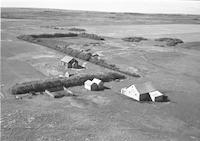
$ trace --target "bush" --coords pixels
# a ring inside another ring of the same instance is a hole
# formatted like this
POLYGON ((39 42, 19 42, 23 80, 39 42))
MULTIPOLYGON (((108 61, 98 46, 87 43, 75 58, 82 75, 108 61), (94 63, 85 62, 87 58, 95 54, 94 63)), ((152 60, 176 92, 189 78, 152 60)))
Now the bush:
POLYGON ((64 53, 69 54, 69 55, 72 54, 73 50, 72 48, 68 47, 64 49, 64 53))
POLYGON ((11 92, 13 95, 29 93, 30 92, 43 92, 47 89, 51 89, 53 88, 58 89, 64 86, 68 88, 69 87, 83 85, 86 80, 92 80, 93 78, 97 78, 102 80, 103 82, 107 82, 118 79, 125 79, 125 76, 117 73, 111 72, 107 72, 109 73, 90 74, 84 74, 76 76, 73 76, 69 78, 57 78, 42 80, 27 82, 22 83, 20 84, 16 84, 11 88, 11 92))
POLYGON ((74 27, 74 28, 67 29, 70 31, 74 31, 81 32, 87 31, 85 29, 79 28, 74 27))
POLYGON ((82 52, 79 54, 79 58, 86 61, 89 61, 92 56, 92 54, 90 53, 82 52))
POLYGON ((79 58, 80 51, 78 50, 72 49, 72 51, 70 55, 74 57, 79 58))
POLYGON ((95 34, 84 33, 80 33, 79 35, 78 33, 78 36, 86 38, 88 38, 96 40, 106 40, 104 38, 95 34))
POLYGON ((148 40, 148 39, 141 37, 125 37, 127 38, 122 38, 122 40, 129 42, 139 42, 144 40, 148 40))
POLYGON ((89 61, 93 63, 101 66, 112 70, 118 71, 120 69, 116 67, 117 66, 113 64, 109 64, 105 62, 106 61, 102 59, 98 59, 98 57, 91 57, 89 61))
POLYGON ((28 35, 34 38, 53 38, 66 37, 75 37, 79 35, 75 33, 64 33, 66 34, 62 33, 55 33, 53 34, 46 34, 32 35, 28 35))
POLYGON ((19 39, 32 42, 35 38, 30 35, 21 35, 17 37, 19 39))
POLYGON ((166 42, 166 45, 169 46, 176 46, 176 45, 184 42, 180 39, 174 38, 159 38, 154 40, 157 41, 166 42))

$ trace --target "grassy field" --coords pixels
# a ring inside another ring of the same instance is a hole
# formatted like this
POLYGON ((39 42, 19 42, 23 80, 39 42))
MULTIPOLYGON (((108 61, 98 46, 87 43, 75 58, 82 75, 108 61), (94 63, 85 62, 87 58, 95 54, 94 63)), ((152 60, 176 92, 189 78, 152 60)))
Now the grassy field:
POLYGON ((113 140, 118 141, 125 140, 130 141, 134 140, 141 141, 166 141, 170 140, 175 141, 195 141, 200 140, 200 97, 199 93, 200 85, 200 16, 196 15, 152 15, 132 13, 104 13, 81 11, 70 11, 50 9, 30 9, 2 8, 1 35, 1 131, 1 140, 4 141, 44 141, 49 140, 92 141, 113 140), (21 99, 17 99, 10 93, 9 88, 17 83, 28 81, 46 79, 57 76, 68 71, 73 74, 99 72, 108 72, 108 70, 85 61, 79 60, 80 64, 86 64, 86 69, 82 69, 78 70, 62 68, 60 65, 60 60, 65 54, 40 45, 23 41, 15 38, 21 34, 64 33, 70 32, 69 29, 74 27, 78 28, 85 29, 87 33, 93 33, 105 37, 105 41, 100 41, 84 38, 64 38, 44 39, 53 44, 68 45, 76 49, 90 50, 93 53, 98 53, 100 57, 112 64, 118 64, 122 69, 140 73, 143 77, 139 78, 128 77, 124 80, 105 83, 107 90, 95 92, 88 91, 81 86, 70 88, 70 90, 78 96, 74 97, 64 97, 60 99, 53 99, 45 95, 39 95, 21 99), (135 83, 145 82, 150 80, 155 86, 159 90, 169 97, 170 101, 165 103, 139 103, 120 94, 120 89, 135 83), (165 46, 165 43, 159 43, 153 40, 162 37, 168 37, 179 38, 185 42, 174 46, 165 46), (139 36, 150 39, 136 43, 123 41, 121 38, 139 36))

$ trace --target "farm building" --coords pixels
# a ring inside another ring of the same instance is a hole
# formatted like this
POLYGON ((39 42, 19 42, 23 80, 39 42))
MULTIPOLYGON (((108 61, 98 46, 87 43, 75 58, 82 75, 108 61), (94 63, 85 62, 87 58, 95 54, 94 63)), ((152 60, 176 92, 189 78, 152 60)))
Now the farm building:
POLYGON ((121 89, 121 93, 125 95, 138 101, 149 101, 150 99, 149 93, 140 93, 134 85, 131 85, 131 86, 127 88, 123 88, 121 89))
POLYGON ((67 78, 71 76, 70 75, 67 71, 65 74, 65 78, 66 76, 67 78))
POLYGON ((165 100, 165 96, 161 93, 158 91, 154 91, 149 93, 152 101, 157 102, 161 102, 165 100))
POLYGON ((98 86, 99 91, 101 89, 103 89, 104 85, 103 87, 104 84, 102 80, 95 78, 92 80, 92 82, 97 84, 98 86))
POLYGON ((98 90, 98 85, 90 80, 86 80, 88 81, 85 81, 84 85, 85 89, 92 91, 94 91, 98 90))
POLYGON ((78 68, 78 61, 74 58, 69 56, 65 56, 65 57, 61 59, 61 65, 66 66, 69 68, 78 68))
POLYGON ((161 93, 154 88, 151 84, 152 83, 147 82, 147 83, 131 85, 131 86, 127 88, 123 88, 121 89, 121 93, 125 95, 138 101, 150 101, 150 100, 154 102, 161 102, 165 101, 166 96, 161 93))
POLYGON ((123 88, 121 89, 121 93, 125 95, 138 101, 149 101, 151 100, 150 93, 151 92, 152 92, 156 91, 151 84, 152 83, 147 83, 149 82, 142 84, 131 85, 131 86, 127 88, 123 88))
POLYGON ((143 94, 155 91, 157 90, 152 86, 153 85, 149 82, 145 82, 147 83, 135 84, 135 86, 140 94, 143 94))

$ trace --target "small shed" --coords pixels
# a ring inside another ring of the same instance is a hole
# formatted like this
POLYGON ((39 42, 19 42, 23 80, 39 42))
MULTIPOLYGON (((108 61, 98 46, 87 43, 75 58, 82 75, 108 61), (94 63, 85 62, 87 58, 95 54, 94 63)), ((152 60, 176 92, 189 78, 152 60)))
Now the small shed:
POLYGON ((88 80, 84 82, 84 85, 85 89, 92 91, 94 91, 98 90, 98 85, 90 80, 88 80))
POLYGON ((154 91, 149 93, 152 101, 157 102, 163 102, 165 100, 165 96, 161 93, 158 91, 154 91))
POLYGON ((92 82, 97 84, 98 85, 98 89, 103 89, 104 85, 103 87, 104 84, 102 80, 95 78, 92 80, 92 82))
POLYGON ((65 77, 61 74, 60 73, 59 78, 65 77))
POLYGON ((67 71, 65 74, 66 79, 67 78, 71 76, 70 75, 67 71))
POLYGON ((69 68, 77 68, 78 66, 78 61, 74 58, 69 56, 65 56, 65 57, 61 59, 61 65, 66 66, 69 68))

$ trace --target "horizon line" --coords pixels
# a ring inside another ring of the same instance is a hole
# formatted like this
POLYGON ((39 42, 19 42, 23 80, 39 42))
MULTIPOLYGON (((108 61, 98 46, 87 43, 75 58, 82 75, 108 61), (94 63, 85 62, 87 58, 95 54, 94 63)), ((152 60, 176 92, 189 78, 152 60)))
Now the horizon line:
POLYGON ((72 11, 80 11, 91 12, 106 13, 119 13, 130 14, 128 13, 133 14, 137 14, 152 15, 193 15, 197 16, 198 15, 200 16, 200 14, 192 14, 188 13, 190 14, 184 13, 163 13, 165 12, 158 13, 148 12, 150 13, 144 12, 139 12, 123 11, 112 11, 96 10, 97 11, 92 10, 76 9, 67 9, 59 8, 55 8, 49 7, 51 8, 43 7, 12 7, 4 6, 0 6, 2 8, 8 8, 23 9, 46 9, 57 10, 72 11))

